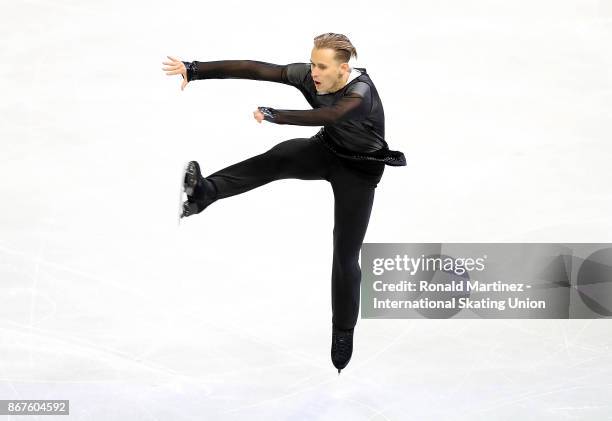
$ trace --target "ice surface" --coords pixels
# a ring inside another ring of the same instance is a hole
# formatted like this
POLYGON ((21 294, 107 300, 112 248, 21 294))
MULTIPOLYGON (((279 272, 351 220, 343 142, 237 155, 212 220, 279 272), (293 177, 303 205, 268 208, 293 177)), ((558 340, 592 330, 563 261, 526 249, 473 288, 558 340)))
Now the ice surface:
POLYGON ((312 136, 318 129, 257 124, 251 114, 256 107, 308 108, 300 93, 286 86, 244 80, 196 81, 181 92, 179 76, 166 76, 160 67, 168 54, 184 60, 252 59, 280 63, 308 61, 313 37, 328 30, 348 34, 360 54, 356 66, 367 68, 384 102, 389 145, 406 153, 408 167, 388 167, 377 191, 366 242, 612 242, 611 210, 612 7, 609 1, 428 1, 332 3, 290 6, 285 2, 118 2, 57 1, 4 2, 0 8, 0 107, 0 399, 70 399, 71 419, 98 420, 210 419, 215 420, 606 420, 612 419, 611 328, 609 320, 358 320, 352 361, 339 377, 330 360, 333 195, 326 181, 283 180, 213 204, 203 213, 176 225, 177 179, 185 161, 197 159, 206 174, 265 151, 284 139, 312 136))

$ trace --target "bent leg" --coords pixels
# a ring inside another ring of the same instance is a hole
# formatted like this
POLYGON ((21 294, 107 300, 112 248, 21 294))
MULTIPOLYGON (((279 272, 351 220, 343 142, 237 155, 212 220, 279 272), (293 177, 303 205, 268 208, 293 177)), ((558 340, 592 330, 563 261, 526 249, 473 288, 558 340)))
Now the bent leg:
POLYGON ((307 138, 297 138, 281 142, 266 152, 232 165, 207 176, 203 184, 204 192, 196 191, 197 196, 204 197, 204 207, 208 206, 217 200, 242 193, 276 180, 292 178, 307 180, 326 179, 328 176, 330 159, 329 152, 322 146, 307 138))

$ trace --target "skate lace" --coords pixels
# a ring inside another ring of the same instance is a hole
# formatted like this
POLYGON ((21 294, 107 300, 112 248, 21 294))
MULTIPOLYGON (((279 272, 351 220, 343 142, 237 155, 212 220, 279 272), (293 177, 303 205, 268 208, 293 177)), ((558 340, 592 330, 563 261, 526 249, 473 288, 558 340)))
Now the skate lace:
POLYGON ((335 346, 335 352, 341 359, 345 359, 348 355, 350 351, 350 333, 339 333, 336 335, 335 346))

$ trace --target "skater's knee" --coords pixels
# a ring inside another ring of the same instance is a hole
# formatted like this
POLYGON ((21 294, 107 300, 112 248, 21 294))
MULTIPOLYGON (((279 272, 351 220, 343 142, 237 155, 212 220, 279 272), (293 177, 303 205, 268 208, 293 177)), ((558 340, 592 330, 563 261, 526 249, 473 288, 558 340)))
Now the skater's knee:
POLYGON ((354 268, 359 266, 359 251, 355 251, 352 247, 343 247, 340 245, 336 244, 334 248, 334 258, 341 267, 350 268, 354 268))
POLYGON ((274 155, 289 155, 295 148, 295 144, 293 139, 291 140, 287 140, 279 143, 272 147, 268 152, 274 155))
POLYGON ((292 140, 288 140, 280 143, 271 148, 266 154, 267 154, 275 168, 281 172, 291 168, 293 164, 295 147, 292 140))
POLYGON ((342 256, 347 258, 356 259, 359 257, 360 250, 362 246, 362 242, 357 238, 353 235, 341 234, 341 231, 337 231, 335 227, 334 230, 333 246, 334 252, 338 257, 342 256))

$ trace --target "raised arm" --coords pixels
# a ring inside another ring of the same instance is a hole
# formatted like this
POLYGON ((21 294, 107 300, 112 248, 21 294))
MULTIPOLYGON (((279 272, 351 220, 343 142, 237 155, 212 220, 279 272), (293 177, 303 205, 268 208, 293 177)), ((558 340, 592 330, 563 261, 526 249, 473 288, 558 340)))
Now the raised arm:
POLYGON ((303 82, 305 75, 305 71, 309 69, 309 65, 305 63, 294 63, 286 65, 280 65, 260 61, 248 60, 222 60, 220 61, 210 61, 206 62, 196 61, 189 62, 183 61, 186 67, 187 81, 206 79, 246 79, 277 82, 296 86, 303 82))
POLYGON ((365 118, 369 113, 372 105, 370 88, 368 84, 364 82, 356 82, 339 100, 332 105, 308 110, 282 110, 269 107, 258 107, 263 114, 266 121, 272 122, 278 124, 300 125, 307 126, 321 126, 330 125, 345 120, 365 118))

